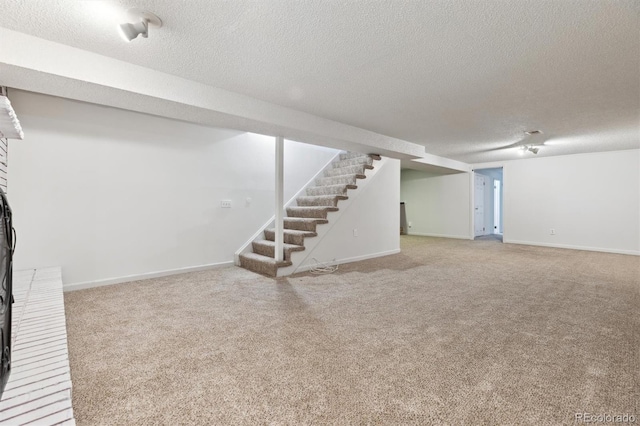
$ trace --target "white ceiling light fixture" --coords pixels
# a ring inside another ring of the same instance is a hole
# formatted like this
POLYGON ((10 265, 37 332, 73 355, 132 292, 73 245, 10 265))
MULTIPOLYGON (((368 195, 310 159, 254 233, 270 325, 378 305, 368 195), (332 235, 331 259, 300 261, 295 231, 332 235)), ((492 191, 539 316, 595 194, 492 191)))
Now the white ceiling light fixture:
POLYGON ((149 26, 157 28, 162 27, 162 22, 160 18, 154 14, 148 11, 136 8, 132 8, 127 11, 127 15, 133 23, 125 23, 118 26, 120 34, 125 41, 129 42, 136 38, 140 35, 145 38, 148 38, 148 30, 149 26))
POLYGON ((521 153, 523 153, 523 154, 528 151, 534 153, 532 154, 537 154, 539 151, 539 146, 541 145, 522 145, 521 148, 521 153))
MULTIPOLYGON (((522 150, 532 152, 536 155, 540 150, 540 146, 544 145, 544 142, 540 143, 530 144, 524 145, 522 146, 522 150)), ((523 133, 528 136, 538 136, 542 134, 542 130, 527 130, 527 131, 523 133)))
MULTIPOLYGON (((522 146, 522 151, 524 152, 528 151, 534 153, 532 154, 537 154, 539 151, 539 147, 545 144, 544 143, 543 141, 542 143, 530 144, 526 144, 522 146)), ((529 130, 531 131, 526 131, 524 132, 527 137, 530 137, 542 135, 544 133, 540 130, 529 130)))

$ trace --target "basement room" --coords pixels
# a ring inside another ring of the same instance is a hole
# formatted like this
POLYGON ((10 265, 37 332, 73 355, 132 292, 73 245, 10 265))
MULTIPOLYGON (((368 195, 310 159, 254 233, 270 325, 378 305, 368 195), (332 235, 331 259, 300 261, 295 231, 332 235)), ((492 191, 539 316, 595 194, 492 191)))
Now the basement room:
POLYGON ((640 5, 637 0, 361 0, 189 0, 7 0, 0 2, 0 425, 485 425, 631 424, 640 422, 640 5))

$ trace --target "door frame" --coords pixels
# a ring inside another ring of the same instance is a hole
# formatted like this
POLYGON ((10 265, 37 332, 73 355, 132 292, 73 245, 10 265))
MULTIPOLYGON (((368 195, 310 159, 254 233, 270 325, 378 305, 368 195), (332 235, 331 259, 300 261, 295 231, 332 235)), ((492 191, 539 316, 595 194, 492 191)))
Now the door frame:
POLYGON ((486 184, 488 179, 484 174, 478 173, 474 171, 474 191, 473 206, 472 206, 474 213, 474 238, 486 235, 485 218, 485 191, 488 189, 486 184), (482 208, 482 230, 475 229, 479 227, 478 220, 478 209, 481 204, 482 208), (482 196, 478 193, 479 189, 478 187, 481 181, 482 183, 482 196))
POLYGON ((508 194, 508 185, 504 185, 507 179, 507 168, 503 162, 498 162, 494 163, 484 163, 476 165, 471 170, 469 173, 469 186, 470 190, 469 205, 469 240, 475 240, 475 214, 474 210, 475 206, 475 180, 476 170, 499 168, 503 169, 502 170, 502 221, 503 227, 502 231, 503 239, 503 243, 507 243, 507 225, 506 202, 508 194))
POLYGON ((502 212, 503 208, 502 193, 502 187, 503 181, 491 177, 492 183, 493 195, 494 207, 493 205, 494 215, 493 222, 494 226, 494 230, 493 234, 502 234, 502 212))

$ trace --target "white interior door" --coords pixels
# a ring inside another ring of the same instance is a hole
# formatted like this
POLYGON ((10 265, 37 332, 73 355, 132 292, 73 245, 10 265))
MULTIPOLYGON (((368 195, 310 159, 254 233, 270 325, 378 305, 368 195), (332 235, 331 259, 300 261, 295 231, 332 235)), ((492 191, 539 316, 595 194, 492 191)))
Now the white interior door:
POLYGON ((481 236, 486 234, 485 228, 484 213, 484 199, 486 183, 484 176, 476 173, 475 175, 474 196, 474 236, 481 236))

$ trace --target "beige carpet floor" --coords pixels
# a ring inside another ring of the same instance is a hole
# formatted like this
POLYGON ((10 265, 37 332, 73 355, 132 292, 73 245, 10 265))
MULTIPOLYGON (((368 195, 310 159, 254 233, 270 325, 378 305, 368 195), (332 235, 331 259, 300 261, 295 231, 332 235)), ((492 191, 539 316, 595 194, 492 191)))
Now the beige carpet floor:
POLYGON ((494 241, 471 241, 404 236, 401 254, 341 266, 336 274, 321 276, 308 274, 275 280, 233 267, 65 293, 75 414, 79 425, 278 424, 573 424, 575 413, 640 415, 640 257, 505 244, 494 241))

